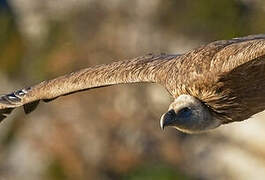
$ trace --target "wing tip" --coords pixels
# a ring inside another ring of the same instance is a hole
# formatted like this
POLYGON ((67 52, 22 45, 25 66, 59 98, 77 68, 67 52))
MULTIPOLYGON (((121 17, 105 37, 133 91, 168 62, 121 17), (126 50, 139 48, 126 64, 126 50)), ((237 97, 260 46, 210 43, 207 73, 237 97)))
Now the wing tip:
POLYGON ((5 109, 0 109, 0 122, 2 122, 7 116, 8 115, 12 112, 14 108, 3 108, 5 109))
POLYGON ((40 101, 41 100, 38 100, 31 102, 23 105, 23 107, 25 114, 29 114, 30 113, 36 109, 40 101))
MULTIPOLYGON (((27 91, 27 89, 22 89, 11 93, 0 96, 0 122, 4 120, 13 110, 15 108, 23 105, 22 100, 22 98, 26 95, 27 91)), ((27 113, 29 111, 28 109, 27 113)))

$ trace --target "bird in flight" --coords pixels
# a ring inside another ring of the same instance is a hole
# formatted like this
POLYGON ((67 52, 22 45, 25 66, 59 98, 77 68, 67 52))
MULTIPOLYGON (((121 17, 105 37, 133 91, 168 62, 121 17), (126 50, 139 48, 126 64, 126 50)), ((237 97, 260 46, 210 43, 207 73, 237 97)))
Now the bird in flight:
POLYGON ((160 125, 162 129, 167 126, 173 127, 183 132, 190 133, 197 133, 213 129, 221 125, 237 121, 242 121, 261 111, 265 110, 265 34, 260 34, 226 40, 216 41, 179 55, 169 55, 165 54, 157 55, 148 55, 132 59, 94 66, 64 75, 51 80, 44 81, 36 85, 18 90, 0 97, 0 119, 3 120, 14 108, 23 106, 25 113, 29 113, 35 109, 40 101, 48 102, 62 96, 89 89, 119 84, 143 82, 157 83, 165 87, 174 99, 166 113, 161 116, 160 125))

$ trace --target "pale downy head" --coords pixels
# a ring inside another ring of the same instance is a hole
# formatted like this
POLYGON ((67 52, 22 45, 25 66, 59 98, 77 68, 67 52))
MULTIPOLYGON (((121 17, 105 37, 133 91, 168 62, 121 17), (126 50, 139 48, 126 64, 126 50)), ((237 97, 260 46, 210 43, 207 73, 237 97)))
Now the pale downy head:
POLYGON ((163 130, 166 126, 173 127, 183 132, 190 133, 197 133, 209 130, 217 127, 221 124, 221 120, 214 118, 211 113, 209 108, 199 100, 196 98, 192 96, 188 95, 180 95, 169 107, 169 111, 162 115, 160 122, 161 127, 163 130))

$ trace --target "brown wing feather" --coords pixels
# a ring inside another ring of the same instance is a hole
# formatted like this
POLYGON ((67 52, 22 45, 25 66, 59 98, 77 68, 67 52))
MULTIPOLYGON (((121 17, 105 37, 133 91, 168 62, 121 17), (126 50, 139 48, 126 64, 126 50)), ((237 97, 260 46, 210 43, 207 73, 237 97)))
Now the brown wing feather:
POLYGON ((223 108, 225 108, 226 115, 232 119, 226 122, 241 121, 246 119, 259 112, 265 110, 265 55, 263 56, 247 62, 235 68, 223 76, 220 80, 223 84, 222 88, 227 90, 227 102, 223 102, 223 108), (228 101, 230 101, 229 105, 225 106, 228 101))
POLYGON ((209 74, 213 74, 210 79, 214 79, 214 87, 212 91, 213 95, 205 101, 210 105, 219 117, 223 117, 224 124, 235 121, 242 121, 265 109, 265 39, 265 35, 257 35, 237 39, 238 41, 230 44, 221 49, 212 59, 209 74))
POLYGON ((4 110, 8 109, 12 109, 23 105, 26 113, 33 111, 37 107, 39 100, 43 100, 47 102, 57 98, 57 97, 62 96, 89 89, 107 86, 124 83, 149 82, 159 82, 158 74, 164 69, 163 67, 167 62, 173 59, 177 59, 180 55, 170 55, 162 54, 157 56, 153 55, 149 55, 128 60, 115 62, 108 64, 100 65, 84 69, 50 80, 41 82, 41 83, 34 86, 17 91, 0 97, 0 110, 3 109, 3 111, 0 111, 0 120, 5 118, 6 114, 11 113, 4 110))

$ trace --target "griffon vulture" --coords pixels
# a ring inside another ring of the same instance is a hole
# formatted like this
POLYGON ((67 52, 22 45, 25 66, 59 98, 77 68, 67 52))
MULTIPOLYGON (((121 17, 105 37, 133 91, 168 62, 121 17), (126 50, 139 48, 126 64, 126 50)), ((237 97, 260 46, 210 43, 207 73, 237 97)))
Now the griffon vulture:
POLYGON ((237 121, 242 121, 261 111, 265 110, 265 34, 260 34, 226 40, 216 41, 200 47, 180 55, 149 55, 132 59, 105 64, 87 68, 50 80, 44 81, 36 85, 7 94, 0 97, 0 119, 4 119, 15 107, 23 106, 26 113, 33 111, 41 100, 47 102, 61 96, 98 87, 108 86, 118 84, 142 82, 148 82, 157 83, 165 87, 169 93, 173 96, 174 100, 170 105, 168 112, 162 115, 160 123, 162 129, 167 126, 173 127, 181 131, 189 133, 196 133, 215 128, 221 125, 237 121))

